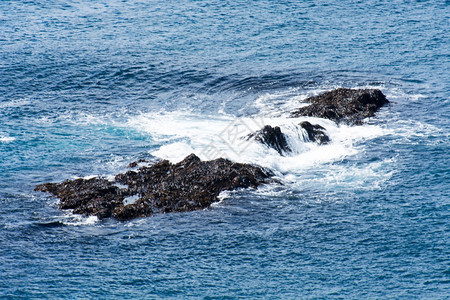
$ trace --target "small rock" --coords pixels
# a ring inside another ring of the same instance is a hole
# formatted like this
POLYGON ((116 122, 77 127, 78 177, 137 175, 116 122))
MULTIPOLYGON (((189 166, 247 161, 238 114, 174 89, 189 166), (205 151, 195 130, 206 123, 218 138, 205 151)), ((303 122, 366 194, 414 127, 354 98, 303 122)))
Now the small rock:
POLYGON ((134 168, 140 164, 141 163, 148 162, 148 161, 144 159, 140 159, 134 162, 132 162, 126 167, 129 168, 134 168))
POLYGON ((291 152, 292 151, 289 146, 286 139, 285 135, 281 131, 280 126, 273 127, 269 125, 265 125, 262 129, 248 135, 246 140, 254 139, 259 142, 269 147, 274 149, 281 155, 287 152, 291 152))
POLYGON ((329 143, 330 139, 325 133, 325 128, 317 124, 313 125, 310 123, 306 121, 303 122, 299 124, 303 129, 305 129, 308 135, 309 140, 317 143, 321 145, 329 143))

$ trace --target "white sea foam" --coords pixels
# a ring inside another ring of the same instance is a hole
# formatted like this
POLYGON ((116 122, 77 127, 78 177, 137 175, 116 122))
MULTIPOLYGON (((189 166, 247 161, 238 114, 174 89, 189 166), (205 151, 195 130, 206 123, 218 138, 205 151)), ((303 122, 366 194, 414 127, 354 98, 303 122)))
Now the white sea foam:
POLYGON ((135 195, 127 197, 123 200, 123 204, 126 205, 133 204, 139 199, 139 195, 135 195))
POLYGON ((71 123, 79 125, 117 125, 113 118, 112 114, 99 115, 82 112, 69 111, 65 111, 55 115, 44 115, 39 117, 36 121, 41 124, 45 124, 47 125, 52 124, 56 122, 64 122, 71 123))
POLYGON ((320 188, 332 191, 338 191, 344 189, 353 189, 374 190, 381 189, 384 183, 385 183, 392 177, 396 170, 391 166, 396 162, 395 158, 390 158, 377 162, 370 162, 365 164, 353 165, 331 164, 324 168, 318 170, 316 169, 313 176, 306 174, 299 176, 291 183, 299 189, 303 189, 307 188, 312 189, 320 188))
POLYGON ((89 180, 95 178, 99 177, 97 176, 99 175, 95 175, 91 174, 92 175, 81 176, 83 177, 76 176, 72 176, 72 180, 79 179, 89 180))
POLYGON ((73 226, 93 225, 99 222, 99 221, 98 217, 94 216, 84 216, 76 214, 72 214, 71 212, 66 212, 68 213, 64 216, 64 220, 62 222, 64 225, 73 226))
POLYGON ((16 138, 7 136, 0 135, 0 142, 3 143, 9 143, 16 140, 16 138))
POLYGON ((386 134, 386 130, 379 126, 372 125, 354 126, 337 125, 332 121, 316 118, 303 117, 299 118, 274 117, 270 118, 237 118, 227 115, 213 117, 196 115, 189 113, 176 112, 171 114, 145 114, 129 120, 128 125, 149 134, 163 145, 156 150, 151 151, 152 155, 175 162, 179 161, 191 153, 195 153, 202 159, 212 159, 223 157, 239 162, 254 163, 271 169, 282 174, 297 173, 309 167, 341 160, 348 156, 357 154, 359 150, 355 145, 362 141, 370 139, 386 134), (247 139, 248 134, 260 129, 267 124, 273 126, 279 126, 284 133, 293 152, 282 156, 278 152, 252 140, 247 139), (303 121, 307 121, 323 126, 331 139, 331 143, 322 146, 309 142, 305 142, 306 133, 298 124, 303 121))
POLYGON ((230 197, 232 193, 232 191, 222 191, 218 196, 219 201, 211 204, 211 207, 220 207, 224 201, 226 199, 230 197))
POLYGON ((292 111, 302 106, 307 105, 302 102, 307 98, 308 94, 299 94, 298 89, 292 88, 282 92, 270 93, 266 93, 258 97, 252 105, 259 110, 261 114, 269 117, 286 116, 292 111))

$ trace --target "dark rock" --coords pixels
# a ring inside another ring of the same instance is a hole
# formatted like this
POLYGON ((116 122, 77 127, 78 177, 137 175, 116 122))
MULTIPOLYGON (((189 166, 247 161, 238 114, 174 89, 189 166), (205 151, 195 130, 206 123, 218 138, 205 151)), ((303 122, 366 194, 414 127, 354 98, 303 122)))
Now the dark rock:
POLYGON ((151 166, 142 167, 135 171, 130 171, 116 176, 114 182, 99 178, 68 180, 61 183, 47 183, 37 186, 35 190, 50 193, 60 198, 59 208, 64 209, 73 209, 74 213, 78 214, 98 216, 100 218, 114 217, 120 220, 127 220, 139 217, 149 216, 155 213, 180 212, 196 210, 209 207, 212 203, 217 202, 219 193, 225 190, 234 190, 238 188, 256 187, 264 183, 270 182, 271 173, 259 167, 247 164, 234 163, 222 158, 210 161, 202 161, 192 153, 176 165, 166 160, 161 161, 151 166), (124 198, 138 195, 135 203, 124 205, 124 198), (126 185, 126 188, 119 188, 117 184, 126 185))
POLYGON ((123 197, 120 192, 118 187, 114 186, 114 183, 100 178, 94 178, 90 179, 85 179, 67 180, 59 184, 55 183, 48 183, 39 185, 34 189, 41 191, 50 193, 57 196, 60 200, 59 207, 62 209, 73 209, 73 212, 77 214, 94 215, 100 218, 110 217, 111 213, 111 210, 118 204, 122 203, 123 197))
POLYGON ((378 109, 389 102, 381 91, 377 89, 352 89, 341 88, 308 98, 305 101, 312 103, 307 106, 299 108, 298 110, 291 113, 292 117, 306 116, 324 118, 332 120, 338 123, 346 123, 352 125, 357 125, 362 124, 362 120, 369 117, 373 117, 378 109))
POLYGON ((140 164, 140 163, 144 163, 148 162, 148 161, 144 159, 140 159, 136 161, 131 163, 126 167, 129 168, 134 168, 140 164))
POLYGON ((329 137, 325 134, 325 128, 317 124, 313 125, 306 121, 299 124, 303 129, 305 129, 308 135, 309 140, 317 143, 321 145, 326 144, 330 141, 329 137))
POLYGON ((259 142, 263 143, 265 145, 278 151, 278 153, 282 155, 287 152, 292 152, 287 142, 285 135, 281 131, 280 127, 276 126, 277 127, 272 127, 269 125, 265 125, 262 129, 255 132, 247 136, 247 140, 252 139, 252 138, 259 142))
POLYGON ((133 204, 123 205, 118 205, 114 208, 112 212, 112 216, 120 220, 128 220, 140 217, 144 217, 151 216, 153 212, 152 208, 149 202, 144 199, 140 199, 133 204))

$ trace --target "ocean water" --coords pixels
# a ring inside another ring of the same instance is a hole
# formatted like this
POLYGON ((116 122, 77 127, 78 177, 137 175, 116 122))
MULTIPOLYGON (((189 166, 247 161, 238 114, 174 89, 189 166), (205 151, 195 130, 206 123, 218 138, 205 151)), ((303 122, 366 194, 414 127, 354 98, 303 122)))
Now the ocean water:
POLYGON ((450 71, 450 1, 309 0, 297 1, 138 1, 109 1, 5 0, 0 2, 0 298, 91 298, 116 299, 139 298, 259 298, 320 299, 341 298, 450 299, 450 71), (89 176, 110 177, 125 170, 128 163, 140 159, 155 161, 164 157, 175 162, 192 152, 204 159, 226 157, 235 161, 255 163, 273 170, 281 183, 221 194, 221 201, 208 210, 160 215, 124 222, 85 217, 58 210, 56 198, 32 191, 36 184, 89 176), (380 89, 392 103, 362 126, 351 127, 316 118, 287 118, 288 112, 303 105, 305 97, 338 87, 380 89), (265 125, 280 125, 295 153, 281 158, 276 152, 239 138, 265 125), (333 142, 323 147, 305 142, 297 123, 306 120, 324 126, 333 142))

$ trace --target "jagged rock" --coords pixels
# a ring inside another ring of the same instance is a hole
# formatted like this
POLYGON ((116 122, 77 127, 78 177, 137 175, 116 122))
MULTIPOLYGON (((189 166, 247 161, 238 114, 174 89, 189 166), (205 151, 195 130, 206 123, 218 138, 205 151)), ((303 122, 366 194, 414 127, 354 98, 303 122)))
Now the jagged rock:
POLYGON ((155 213, 179 212, 196 210, 206 208, 218 200, 218 196, 221 191, 241 188, 256 187, 271 180, 272 173, 257 166, 246 164, 235 163, 222 158, 210 161, 202 161, 193 153, 175 165, 166 160, 161 161, 151 166, 142 167, 135 171, 130 171, 116 176, 114 182, 101 178, 67 180, 61 183, 47 183, 36 186, 35 190, 50 193, 60 198, 59 208, 64 209, 73 209, 74 213, 78 214, 98 216, 100 218, 114 217, 120 220, 127 220, 139 217, 149 216, 155 213), (134 203, 125 205, 123 200, 136 194, 138 199, 134 203))
POLYGON ((303 122, 299 124, 303 129, 305 129, 308 135, 309 140, 317 143, 321 145, 326 144, 330 141, 329 137, 325 134, 325 128, 321 126, 316 124, 314 125, 306 121, 303 122))
POLYGON ((138 166, 139 164, 143 163, 147 163, 148 161, 144 159, 139 159, 138 161, 132 162, 126 167, 129 168, 134 168, 138 166))
POLYGON ((95 215, 101 218, 109 217, 113 208, 121 203, 123 199, 121 192, 112 182, 99 178, 93 178, 89 179, 85 179, 67 180, 61 183, 46 183, 38 186, 34 189, 44 192, 47 192, 57 196, 60 200, 59 207, 62 209, 72 209, 75 214, 95 215))
POLYGON ((287 142, 285 135, 281 131, 280 126, 273 127, 269 125, 265 125, 262 129, 255 132, 247 136, 247 140, 251 139, 255 139, 257 141, 262 143, 271 148, 275 149, 278 153, 282 155, 287 152, 292 152, 287 142))
POLYGON ((381 91, 377 89, 356 89, 338 88, 338 89, 331 91, 312 97, 306 99, 305 101, 312 103, 309 105, 301 108, 291 113, 292 117, 306 116, 324 118, 332 120, 338 123, 346 123, 352 125, 358 125, 362 124, 362 120, 368 117, 373 117, 378 109, 389 102, 381 91))

